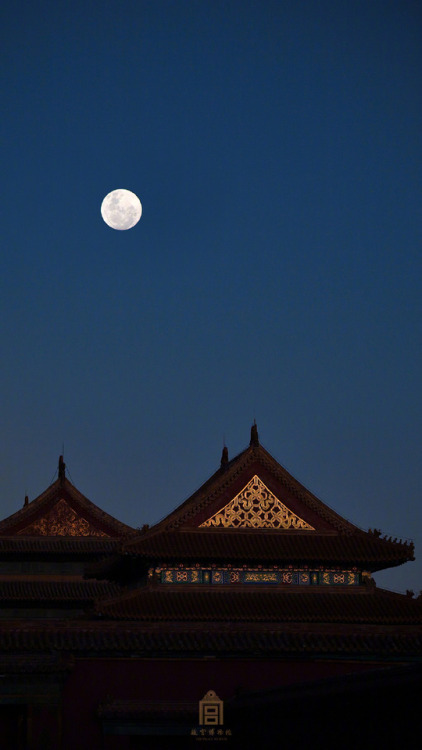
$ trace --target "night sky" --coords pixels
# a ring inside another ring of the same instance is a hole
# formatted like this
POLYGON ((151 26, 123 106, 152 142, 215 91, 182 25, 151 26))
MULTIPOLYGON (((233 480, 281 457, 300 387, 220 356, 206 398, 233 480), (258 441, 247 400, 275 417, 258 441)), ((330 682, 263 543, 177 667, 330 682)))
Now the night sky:
POLYGON ((78 489, 106 511, 135 527, 154 523, 184 500, 218 468, 224 441, 232 458, 248 444, 251 425, 256 418, 261 442, 286 469, 332 508, 360 527, 415 540, 417 561, 375 576, 378 584, 395 590, 422 589, 422 476, 421 131, 422 9, 419 0, 231 0, 118 0, 14 2, 6 4, 0 21, 3 67, 1 273, 1 385, 0 516, 8 516, 52 483, 63 448, 69 476, 78 489), (106 226, 99 211, 104 195, 115 188, 128 188, 141 198, 144 214, 134 229, 120 232, 106 226))

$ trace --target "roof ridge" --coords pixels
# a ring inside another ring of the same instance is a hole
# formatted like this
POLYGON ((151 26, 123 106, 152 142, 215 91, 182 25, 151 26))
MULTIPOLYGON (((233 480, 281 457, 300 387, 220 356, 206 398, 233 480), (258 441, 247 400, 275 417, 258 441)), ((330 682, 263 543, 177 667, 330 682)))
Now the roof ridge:
MULTIPOLYGON (((72 484, 68 478, 62 475, 38 496, 11 515, 0 521, 0 536, 13 536, 32 524, 35 519, 44 513, 48 512, 58 503, 63 500, 82 516, 84 508, 89 516, 103 526, 108 527, 108 535, 112 536, 109 531, 114 531, 117 536, 127 535, 133 533, 134 529, 105 511, 90 500, 72 484), (72 505, 72 501, 80 507, 76 508, 72 505), (10 533, 12 528, 16 528, 14 532, 10 533)), ((32 533, 27 536, 34 536, 32 533)))
POLYGON ((182 503, 153 526, 154 531, 170 530, 175 531, 213 502, 228 489, 231 485, 252 462, 258 461, 290 492, 312 512, 338 531, 348 534, 368 534, 364 530, 344 518, 304 486, 267 451, 260 443, 256 444, 252 443, 228 462, 215 471, 209 478, 182 503))

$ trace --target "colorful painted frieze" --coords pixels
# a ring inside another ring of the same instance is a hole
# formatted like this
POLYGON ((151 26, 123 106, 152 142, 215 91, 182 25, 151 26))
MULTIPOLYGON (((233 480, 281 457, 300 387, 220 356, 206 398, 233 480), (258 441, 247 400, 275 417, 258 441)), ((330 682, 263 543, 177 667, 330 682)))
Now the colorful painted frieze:
POLYGON ((180 568, 156 568, 155 573, 161 583, 166 584, 210 584, 219 585, 242 584, 266 585, 270 584, 284 586, 295 585, 346 586, 357 585, 361 582, 359 571, 327 570, 273 569, 197 568, 180 568))

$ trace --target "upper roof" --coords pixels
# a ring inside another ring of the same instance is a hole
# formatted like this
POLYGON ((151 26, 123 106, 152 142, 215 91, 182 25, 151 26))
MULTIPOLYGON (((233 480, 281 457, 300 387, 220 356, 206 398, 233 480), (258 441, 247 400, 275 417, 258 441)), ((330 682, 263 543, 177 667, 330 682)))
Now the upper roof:
POLYGON ((121 522, 101 509, 78 491, 65 475, 65 466, 62 455, 59 457, 58 479, 30 503, 26 497, 24 507, 0 522, 0 537, 17 537, 20 541, 22 537, 49 538, 53 537, 79 539, 90 539, 97 541, 115 539, 132 534, 134 530, 129 526, 121 522))
MULTIPOLYGON (((153 527, 134 536, 123 543, 122 550, 127 559, 128 555, 159 561, 257 561, 314 564, 331 563, 356 566, 372 571, 401 564, 413 559, 413 544, 383 539, 378 532, 365 532, 338 514, 308 490, 281 466, 259 443, 256 424, 252 427, 250 445, 229 462, 226 447, 223 452, 220 468, 189 498, 153 527)), ((110 566, 116 570, 116 561, 110 566)))

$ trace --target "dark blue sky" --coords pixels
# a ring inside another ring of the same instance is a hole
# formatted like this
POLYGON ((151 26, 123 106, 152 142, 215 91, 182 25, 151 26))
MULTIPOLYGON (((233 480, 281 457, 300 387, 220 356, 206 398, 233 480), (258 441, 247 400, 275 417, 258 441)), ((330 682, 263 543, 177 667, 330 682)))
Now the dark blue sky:
POLYGON ((5 115, 1 121, 3 206, 0 286, 2 442, 0 456, 1 517, 19 509, 27 492, 32 500, 52 481, 63 442, 71 480, 92 500, 130 525, 152 524, 184 500, 218 467, 224 438, 232 456, 247 446, 251 422, 256 418, 262 444, 308 488, 356 525, 415 540, 417 562, 377 576, 378 584, 399 590, 422 588, 421 348, 421 131, 422 9, 418 0, 311 0, 247 1, 193 0, 16 2, 6 5, 1 22, 5 115), (143 203, 143 217, 134 229, 122 233, 106 227, 100 216, 103 195, 120 186, 136 192, 143 203))

